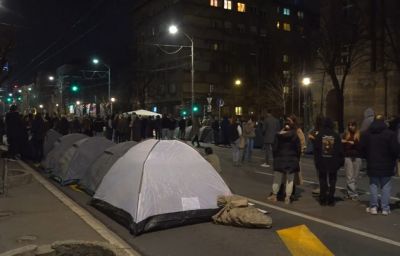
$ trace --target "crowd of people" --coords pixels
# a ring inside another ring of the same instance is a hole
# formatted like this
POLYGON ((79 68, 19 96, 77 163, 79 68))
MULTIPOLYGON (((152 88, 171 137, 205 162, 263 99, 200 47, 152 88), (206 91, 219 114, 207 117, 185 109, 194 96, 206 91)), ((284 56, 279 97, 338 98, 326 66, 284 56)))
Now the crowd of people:
MULTIPOLYGON (((293 115, 279 119, 268 113, 265 118, 256 121, 254 117, 240 119, 234 116, 220 120, 213 118, 201 120, 197 117, 176 119, 171 115, 145 117, 136 115, 118 114, 104 118, 87 116, 79 117, 71 117, 38 113, 21 116, 15 104, 0 122, 0 136, 6 134, 9 147, 8 153, 10 158, 27 158, 39 163, 42 159, 45 135, 49 129, 53 129, 64 135, 71 133, 81 133, 91 136, 104 136, 117 143, 130 140, 139 141, 149 138, 164 139, 183 139, 190 138, 193 146, 200 147, 200 127, 209 126, 213 133, 214 144, 231 148, 233 165, 238 166, 251 161, 256 138, 261 136, 265 153, 265 162, 260 166, 273 169, 274 175, 271 194, 267 199, 274 202, 281 200, 288 204, 296 199, 296 185, 302 185, 301 159, 307 148, 312 147, 316 172, 320 186, 312 191, 319 195, 320 205, 335 205, 335 192, 338 171, 344 166, 347 186, 347 198, 355 201, 359 199, 357 184, 362 163, 362 159, 366 159, 366 168, 370 186, 370 203, 367 211, 376 215, 379 208, 384 215, 391 213, 389 204, 391 185, 391 177, 395 175, 400 153, 400 118, 393 118, 389 121, 384 120, 383 116, 375 114, 372 109, 367 109, 364 114, 364 121, 359 125, 354 121, 349 122, 345 132, 340 136, 331 119, 321 116, 317 117, 313 129, 305 134, 301 128, 297 117, 293 115), (378 203, 379 188, 381 192, 380 206, 378 203), (190 134, 186 134, 187 127, 191 127, 190 134)), ((219 159, 208 146, 205 158, 221 173, 219 159)))

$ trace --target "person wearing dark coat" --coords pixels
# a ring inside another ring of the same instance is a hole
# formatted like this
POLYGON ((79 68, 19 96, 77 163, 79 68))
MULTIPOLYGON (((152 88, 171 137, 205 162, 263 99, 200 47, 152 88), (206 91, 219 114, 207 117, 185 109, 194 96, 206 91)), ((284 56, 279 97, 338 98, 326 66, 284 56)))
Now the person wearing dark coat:
POLYGON ((58 123, 56 129, 60 134, 61 132, 61 135, 67 135, 69 131, 69 123, 66 117, 64 116, 63 116, 58 123))
POLYGON ((263 122, 264 145, 266 150, 265 161, 261 166, 267 168, 271 166, 273 161, 273 150, 272 148, 274 143, 275 135, 280 131, 281 127, 279 120, 274 117, 271 113, 267 113, 267 116, 263 122))
POLYGON ((220 140, 219 138, 220 126, 219 121, 218 119, 214 119, 214 120, 211 125, 211 127, 213 131, 214 144, 217 145, 219 145, 220 140))
POLYGON ((31 141, 33 148, 34 152, 33 153, 33 159, 34 161, 39 163, 42 159, 44 155, 43 151, 44 141, 46 133, 46 126, 41 114, 37 113, 33 121, 32 122, 32 126, 31 130, 32 136, 31 141))
POLYGON ((321 130, 315 138, 314 147, 314 157, 315 165, 318 170, 320 186, 320 193, 319 200, 321 205, 323 206, 327 204, 330 206, 335 206, 335 201, 334 196, 336 187, 337 173, 340 167, 344 165, 344 155, 342 143, 339 134, 334 131, 334 124, 331 119, 325 117, 321 130))
POLYGON ((367 174, 370 180, 370 201, 369 206, 366 211, 376 216, 379 207, 378 202, 378 189, 381 188, 381 204, 382 214, 386 215, 390 214, 390 207, 389 205, 391 189, 391 178, 395 173, 395 168, 397 157, 399 156, 400 150, 399 142, 397 141, 396 134, 387 127, 382 117, 383 116, 377 116, 366 132, 361 135, 360 146, 361 153, 367 162, 367 174))
POLYGON ((9 146, 8 154, 11 158, 15 158, 18 154, 23 157, 24 153, 23 150, 26 145, 28 141, 28 137, 24 123, 17 109, 17 105, 12 105, 9 112, 6 115, 6 131, 7 139, 9 146))
POLYGON ((294 182, 294 175, 300 171, 301 144, 295 128, 291 122, 286 122, 284 126, 283 130, 276 134, 272 150, 274 159, 273 163, 274 173, 274 179, 272 187, 272 192, 268 199, 269 200, 275 202, 277 201, 277 196, 280 189, 282 183, 285 184, 286 195, 285 200, 286 205, 292 202, 290 197, 292 193, 294 182))
POLYGON ((224 146, 228 146, 230 145, 229 132, 230 127, 230 123, 227 117, 223 117, 223 119, 221 123, 222 139, 222 143, 224 146))
POLYGON ((160 140, 161 138, 162 140, 162 124, 161 119, 159 115, 158 116, 157 114, 156 119, 154 122, 155 131, 156 139, 160 140))
POLYGON ((178 123, 179 129, 179 139, 184 140, 185 138, 186 122, 185 118, 181 117, 178 123))

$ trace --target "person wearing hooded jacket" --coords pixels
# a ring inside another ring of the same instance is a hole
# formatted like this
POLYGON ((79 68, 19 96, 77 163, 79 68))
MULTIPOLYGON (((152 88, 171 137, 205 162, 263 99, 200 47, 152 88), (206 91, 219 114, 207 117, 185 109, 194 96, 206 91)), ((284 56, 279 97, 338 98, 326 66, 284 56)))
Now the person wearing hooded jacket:
POLYGON ((334 130, 334 124, 331 119, 325 117, 321 130, 315 138, 314 147, 314 155, 315 165, 318 170, 320 187, 319 203, 323 206, 327 204, 334 207, 335 203, 334 195, 336 189, 337 173, 340 167, 344 165, 344 153, 340 136, 334 130))
POLYGON ((272 188, 272 192, 268 199, 269 200, 275 202, 277 201, 277 196, 280 189, 282 183, 285 184, 285 203, 290 205, 292 192, 293 190, 295 173, 298 173, 300 170, 300 163, 299 165, 301 154, 301 144, 300 139, 297 133, 296 128, 293 123, 288 120, 287 121, 284 126, 283 130, 276 134, 274 143, 273 148, 273 156, 274 160, 273 164, 274 172, 274 178, 272 188))
POLYGON ((395 167, 397 158, 400 152, 400 147, 396 137, 396 134, 388 128, 384 121, 382 116, 378 115, 366 132, 361 135, 360 146, 362 156, 367 160, 367 174, 370 180, 370 202, 367 211, 375 216, 378 212, 378 188, 381 188, 381 204, 382 214, 386 215, 390 214, 390 208, 389 204, 391 189, 391 178, 395 173, 395 167))
POLYGON ((371 108, 367 108, 364 112, 364 118, 362 122, 360 127, 360 131, 361 133, 367 131, 370 126, 374 120, 375 116, 375 113, 373 109, 371 108))

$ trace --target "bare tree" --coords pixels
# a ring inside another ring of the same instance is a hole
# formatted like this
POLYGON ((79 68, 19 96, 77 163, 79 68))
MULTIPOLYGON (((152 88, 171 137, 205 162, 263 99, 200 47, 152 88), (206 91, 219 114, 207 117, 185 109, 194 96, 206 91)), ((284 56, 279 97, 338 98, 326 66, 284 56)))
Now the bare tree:
POLYGON ((320 29, 314 41, 317 42, 317 57, 322 67, 322 70, 330 77, 335 93, 337 104, 337 114, 339 129, 342 133, 344 129, 344 93, 346 89, 346 80, 353 69, 360 64, 366 61, 367 52, 365 51, 368 40, 368 35, 365 25, 368 23, 363 20, 362 12, 356 1, 332 0, 325 2, 324 8, 321 15, 320 25, 320 29))

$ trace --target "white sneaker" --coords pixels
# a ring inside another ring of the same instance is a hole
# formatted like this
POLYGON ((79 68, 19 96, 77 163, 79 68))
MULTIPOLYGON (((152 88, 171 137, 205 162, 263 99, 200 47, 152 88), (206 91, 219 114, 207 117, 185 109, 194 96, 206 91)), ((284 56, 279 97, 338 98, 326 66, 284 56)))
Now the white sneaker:
POLYGON ((390 210, 382 210, 382 215, 387 216, 390 214, 390 210))
POLYGON ((372 215, 377 215, 378 211, 377 213, 377 208, 375 207, 371 207, 373 208, 368 207, 367 209, 366 207, 366 212, 371 214, 372 215))
POLYGON ((269 168, 271 166, 266 163, 264 163, 260 166, 262 167, 269 168))

